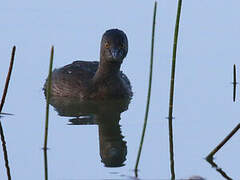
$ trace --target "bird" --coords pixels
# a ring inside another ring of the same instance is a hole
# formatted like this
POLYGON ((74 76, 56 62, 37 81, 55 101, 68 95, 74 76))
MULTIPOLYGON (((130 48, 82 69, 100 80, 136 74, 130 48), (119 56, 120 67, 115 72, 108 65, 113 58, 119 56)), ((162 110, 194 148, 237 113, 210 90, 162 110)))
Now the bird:
MULTIPOLYGON (((64 66, 60 68, 53 70, 52 74, 51 83, 51 90, 50 92, 51 96, 69 97, 73 97, 81 99, 97 100, 104 99, 114 99, 129 98, 129 99, 133 96, 132 87, 130 82, 128 78, 120 69, 122 63, 128 52, 128 40, 126 34, 122 30, 116 29, 109 29, 103 34, 100 45, 100 61, 75 61, 70 64, 64 66)), ((43 88, 46 96, 47 93, 48 78, 47 78, 43 88)))

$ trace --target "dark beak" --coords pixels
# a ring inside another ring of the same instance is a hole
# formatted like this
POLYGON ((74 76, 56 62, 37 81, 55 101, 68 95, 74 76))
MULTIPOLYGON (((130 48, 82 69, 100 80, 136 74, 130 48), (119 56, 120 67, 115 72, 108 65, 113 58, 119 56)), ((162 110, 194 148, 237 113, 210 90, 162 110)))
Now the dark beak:
POLYGON ((118 60, 119 58, 119 51, 120 53, 119 49, 111 49, 111 53, 114 60, 118 60))

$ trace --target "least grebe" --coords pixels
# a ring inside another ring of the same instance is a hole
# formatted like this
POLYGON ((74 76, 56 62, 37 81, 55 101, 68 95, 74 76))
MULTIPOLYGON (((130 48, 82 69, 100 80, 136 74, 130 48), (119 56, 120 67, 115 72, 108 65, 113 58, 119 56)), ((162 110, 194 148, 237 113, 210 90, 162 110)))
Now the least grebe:
MULTIPOLYGON (((102 37, 100 49, 100 62, 94 61, 75 61, 71 64, 70 64, 58 69, 55 69, 52 74, 51 96, 74 97, 79 97, 82 99, 104 99, 127 98, 125 97, 131 98, 132 94, 131 86, 130 82, 125 74, 120 71, 120 67, 123 61, 127 54, 128 50, 128 40, 126 35, 123 31, 116 29, 110 29, 105 32, 102 37)), ((46 90, 47 81, 43 89, 46 90)))

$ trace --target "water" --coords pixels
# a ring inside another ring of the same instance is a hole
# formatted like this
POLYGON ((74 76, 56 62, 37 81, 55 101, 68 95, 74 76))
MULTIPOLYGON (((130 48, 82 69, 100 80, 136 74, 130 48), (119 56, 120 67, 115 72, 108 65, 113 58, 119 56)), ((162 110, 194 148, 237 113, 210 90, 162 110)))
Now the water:
MULTIPOLYGON (((122 70, 127 74, 133 86, 134 96, 127 110, 121 114, 120 126, 127 148, 125 166, 114 168, 108 168, 101 162, 98 125, 68 125, 70 117, 61 117, 51 106, 50 111, 48 165, 48 171, 49 179, 130 179, 134 177, 133 171, 140 139, 144 116, 148 82, 153 2, 124 1, 118 2, 109 1, 103 2, 74 1, 62 2, 50 1, 33 2, 24 1, 18 2, 3 2, 0 8, 1 41, 0 48, 1 55, 0 80, 0 88, 2 92, 8 67, 12 46, 17 45, 16 59, 7 97, 3 112, 13 113, 13 116, 5 116, 1 119, 7 145, 9 163, 12 179, 44 179, 44 155, 42 150, 44 135, 45 99, 42 89, 48 70, 50 51, 50 45, 55 45, 54 67, 60 67, 77 59, 84 60, 98 60, 100 39, 105 30, 116 27, 125 31, 129 39, 129 53, 122 66, 122 70)), ((239 99, 237 86, 237 103, 232 103, 232 65, 237 64, 237 74, 239 70, 239 34, 240 24, 238 20, 240 15, 239 8, 239 2, 231 0, 227 3, 222 1, 217 3, 206 1, 183 1, 182 15, 180 24, 179 43, 177 58, 176 80, 174 104, 174 154, 176 179, 187 178, 197 174, 207 179, 224 179, 204 158, 239 122, 239 99)), ((168 103, 172 44, 176 10, 177 3, 164 0, 158 3, 155 56, 152 93, 147 131, 139 166, 139 179, 167 179, 171 177, 170 169, 168 131, 168 122, 165 118, 168 114, 168 103)), ((240 178, 238 166, 239 159, 237 155, 239 132, 216 154, 215 162, 232 179, 240 178)), ((7 179, 4 161, 1 155, 0 162, 1 173, 0 179, 7 179)))

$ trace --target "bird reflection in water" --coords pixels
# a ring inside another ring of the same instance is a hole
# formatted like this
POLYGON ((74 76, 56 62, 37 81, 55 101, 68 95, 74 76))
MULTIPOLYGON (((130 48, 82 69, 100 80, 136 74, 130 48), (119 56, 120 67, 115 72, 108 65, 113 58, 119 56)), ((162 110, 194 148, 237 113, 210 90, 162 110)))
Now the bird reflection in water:
POLYGON ((56 110, 60 116, 75 117, 69 120, 69 125, 98 125, 99 136, 100 146, 100 154, 102 161, 106 167, 119 167, 123 166, 126 159, 127 152, 127 148, 126 141, 123 140, 124 137, 121 133, 121 128, 119 122, 121 113, 127 110, 130 102, 129 97, 128 99, 108 100, 92 101, 94 100, 76 100, 76 98, 58 97, 50 97, 50 103, 56 110))

